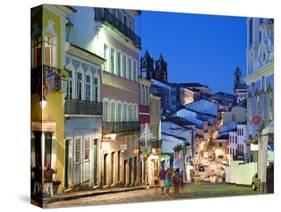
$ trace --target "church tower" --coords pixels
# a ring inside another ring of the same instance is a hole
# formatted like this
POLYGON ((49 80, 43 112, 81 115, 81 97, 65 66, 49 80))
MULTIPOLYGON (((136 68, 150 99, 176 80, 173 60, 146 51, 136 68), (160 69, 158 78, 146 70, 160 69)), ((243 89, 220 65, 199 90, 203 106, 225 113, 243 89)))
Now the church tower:
POLYGON ((154 74, 154 66, 153 62, 154 63, 153 59, 150 55, 148 51, 146 49, 146 51, 143 57, 142 56, 140 61, 141 63, 141 77, 149 80, 155 77, 154 74))
POLYGON ((237 67, 234 72, 234 95, 236 96, 237 104, 241 102, 247 98, 247 87, 246 83, 242 82, 241 79, 241 75, 242 73, 239 67, 237 67))
POLYGON ((236 89, 239 85, 241 82, 241 71, 239 67, 237 67, 234 73, 234 89, 236 89))
POLYGON ((162 82, 167 82, 167 64, 164 59, 161 53, 160 56, 158 60, 156 61, 155 68, 155 79, 162 82))

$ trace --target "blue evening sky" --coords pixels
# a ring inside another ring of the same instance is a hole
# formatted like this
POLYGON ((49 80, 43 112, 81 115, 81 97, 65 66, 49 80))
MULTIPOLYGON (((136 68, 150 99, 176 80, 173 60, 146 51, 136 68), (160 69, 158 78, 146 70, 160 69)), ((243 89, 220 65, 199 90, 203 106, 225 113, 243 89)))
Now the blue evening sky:
POLYGON ((168 65, 168 82, 197 82, 208 85, 214 92, 221 91, 233 93, 233 72, 238 65, 242 71, 242 78, 245 78, 246 68, 246 46, 247 42, 246 27, 246 18, 242 17, 216 16, 191 14, 175 13, 160 12, 142 11, 141 16, 136 18, 136 22, 135 31, 141 36, 142 42, 142 47, 141 56, 143 56, 146 48, 154 59, 158 59, 161 52, 168 65))

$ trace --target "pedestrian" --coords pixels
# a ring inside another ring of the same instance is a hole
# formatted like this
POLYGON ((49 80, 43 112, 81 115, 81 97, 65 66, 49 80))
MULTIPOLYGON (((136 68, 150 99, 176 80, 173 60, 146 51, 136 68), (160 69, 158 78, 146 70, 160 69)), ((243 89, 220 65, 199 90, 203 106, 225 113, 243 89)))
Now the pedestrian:
POLYGON ((41 164, 37 162, 35 167, 32 168, 32 170, 34 177, 34 183, 33 194, 35 194, 35 195, 39 193, 42 189, 42 169, 41 164))
POLYGON ((158 194, 159 180, 159 178, 156 174, 154 177, 154 185, 156 194, 158 194))
POLYGON ((53 174, 57 173, 56 172, 54 169, 52 169, 50 164, 47 164, 46 168, 44 172, 44 183, 45 183, 44 187, 44 191, 52 197, 53 197, 53 174))
POLYGON ((166 191, 166 195, 169 195, 170 188, 172 185, 172 174, 173 174, 168 167, 166 174, 165 181, 164 185, 165 184, 166 191))
POLYGON ((166 176, 166 169, 165 171, 163 164, 159 173, 159 182, 161 189, 163 195, 164 193, 164 184, 166 176))
POLYGON ((180 181, 179 184, 180 188, 180 192, 182 192, 183 194, 184 190, 184 175, 183 170, 180 170, 179 177, 180 181))
POLYGON ((176 196, 179 192, 180 178, 179 174, 179 170, 178 168, 174 171, 173 178, 174 192, 174 193, 176 196))

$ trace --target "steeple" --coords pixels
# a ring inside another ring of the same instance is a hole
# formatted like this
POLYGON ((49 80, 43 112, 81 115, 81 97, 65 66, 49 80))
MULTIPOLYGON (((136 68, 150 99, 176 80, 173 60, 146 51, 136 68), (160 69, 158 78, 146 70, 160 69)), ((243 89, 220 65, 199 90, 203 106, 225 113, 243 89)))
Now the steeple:
POLYGON ((155 78, 154 77, 154 63, 153 59, 150 55, 148 51, 149 50, 146 50, 144 55, 145 56, 141 57, 141 62, 140 60, 141 64, 140 63, 141 67, 141 77, 147 79, 155 78))
POLYGON ((235 70, 234 75, 234 88, 236 88, 241 82, 241 71, 239 67, 238 66, 235 70))

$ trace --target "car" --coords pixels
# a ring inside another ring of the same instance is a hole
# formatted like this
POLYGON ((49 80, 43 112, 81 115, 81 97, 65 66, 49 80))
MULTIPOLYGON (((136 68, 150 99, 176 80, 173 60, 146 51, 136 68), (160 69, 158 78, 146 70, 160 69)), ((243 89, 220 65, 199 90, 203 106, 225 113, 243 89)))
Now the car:
POLYGON ((257 190, 258 190, 260 186, 260 182, 258 177, 258 173, 257 173, 253 176, 252 181, 252 190, 256 191, 257 190))

